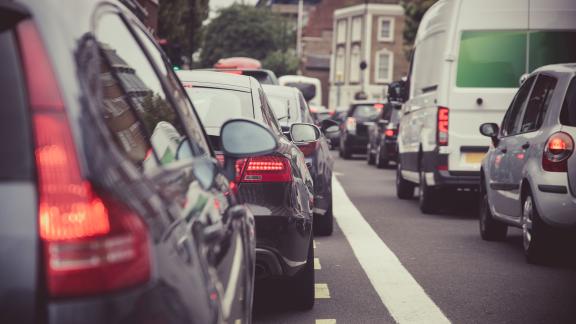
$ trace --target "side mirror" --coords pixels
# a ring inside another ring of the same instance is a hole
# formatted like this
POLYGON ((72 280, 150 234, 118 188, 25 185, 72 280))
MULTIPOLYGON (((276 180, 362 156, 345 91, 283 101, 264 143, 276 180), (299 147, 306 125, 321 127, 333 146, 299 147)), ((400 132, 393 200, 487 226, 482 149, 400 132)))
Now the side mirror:
POLYGON ((388 89, 388 101, 392 103, 401 103, 405 102, 407 98, 406 89, 406 82, 401 80, 399 81, 395 81, 389 84, 388 89))
POLYGON ((519 86, 520 86, 528 79, 529 75, 528 73, 524 73, 519 79, 519 86))
POLYGON ((315 125, 303 123, 294 123, 291 127, 290 132, 291 138, 293 142, 298 143, 304 143, 317 141, 320 137, 320 130, 315 125))
POLYGON ((496 146, 498 143, 498 136, 499 128, 497 124, 493 123, 485 123, 480 126, 480 133, 483 135, 491 138, 494 145, 496 146))
POLYGON ((245 119, 231 119, 224 123, 220 132, 220 136, 221 148, 225 156, 224 166, 226 175, 229 179, 234 179, 235 175, 235 161, 238 159, 269 154, 278 148, 278 143, 275 137, 268 129, 254 121, 245 119))

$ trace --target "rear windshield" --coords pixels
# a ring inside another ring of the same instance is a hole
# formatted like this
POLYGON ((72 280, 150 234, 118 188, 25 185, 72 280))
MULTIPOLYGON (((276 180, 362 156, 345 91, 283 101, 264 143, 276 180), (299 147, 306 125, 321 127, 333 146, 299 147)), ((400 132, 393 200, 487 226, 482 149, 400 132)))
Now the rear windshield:
POLYGON ((33 175, 33 146, 30 134, 30 124, 26 99, 25 83, 19 55, 18 44, 14 29, 16 22, 16 17, 12 17, 9 13, 3 13, 0 8, 0 44, 0 97, 2 101, 0 112, 0 180, 24 180, 31 179, 33 175))
POLYGON ((299 89, 302 93, 305 98, 314 98, 316 95, 317 90, 315 85, 311 83, 297 82, 288 82, 284 85, 286 86, 293 87, 299 89))
POLYGON ((269 102, 274 113, 282 125, 289 122, 297 122, 299 118, 298 104, 296 100, 292 97, 288 98, 283 96, 278 96, 268 95, 269 102))
POLYGON ((528 73, 541 66, 550 64, 576 62, 576 44, 573 40, 576 36, 576 31, 533 31, 529 32, 523 31, 463 31, 461 38, 456 85, 460 87, 507 88, 518 88, 519 79, 524 73, 528 73))
POLYGON ((568 126, 576 127, 576 78, 573 78, 569 86, 563 105, 560 117, 561 124, 568 126))
POLYGON ((226 89, 199 87, 187 87, 186 90, 204 126, 212 128, 220 128, 227 120, 237 118, 245 118, 254 119, 252 100, 250 93, 246 92, 226 89))
POLYGON ((367 105, 357 105, 352 107, 351 116, 355 117, 358 120, 374 120, 378 118, 380 113, 380 110, 375 108, 374 105, 370 104, 365 104, 367 105))

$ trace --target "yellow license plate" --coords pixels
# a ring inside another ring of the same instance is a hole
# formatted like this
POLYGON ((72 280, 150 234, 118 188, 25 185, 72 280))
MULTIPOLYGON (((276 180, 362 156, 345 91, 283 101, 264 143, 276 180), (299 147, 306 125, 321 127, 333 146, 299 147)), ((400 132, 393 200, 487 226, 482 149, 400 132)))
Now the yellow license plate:
POLYGON ((483 159, 486 153, 480 152, 475 152, 473 153, 464 153, 464 159, 466 163, 471 164, 480 164, 483 159))

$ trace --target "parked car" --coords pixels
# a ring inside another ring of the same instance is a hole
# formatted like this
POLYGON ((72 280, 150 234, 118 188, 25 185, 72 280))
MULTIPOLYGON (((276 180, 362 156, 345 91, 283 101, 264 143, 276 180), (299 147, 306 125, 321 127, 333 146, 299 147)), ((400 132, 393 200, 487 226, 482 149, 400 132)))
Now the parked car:
MULTIPOLYGON (((313 181, 301 151, 294 143, 284 136, 261 85, 252 77, 203 71, 180 71, 179 76, 196 108, 212 142, 219 143, 220 128, 227 119, 241 117, 256 121, 268 128, 279 144, 274 153, 241 161, 236 164, 237 173, 236 182, 240 199, 251 209, 255 216, 256 226, 256 274, 258 280, 267 277, 283 278, 289 281, 291 292, 286 291, 282 296, 290 296, 292 305, 299 309, 308 309, 314 306, 314 250, 312 246, 313 212, 313 181)), ((290 127, 290 136, 297 142, 316 142, 319 138, 319 132, 314 125, 295 123, 290 127)), ((236 138, 239 148, 249 144, 243 137, 236 138)), ((215 146, 216 152, 220 151, 221 147, 215 146)))
POLYGON ((352 154, 365 154, 367 150, 368 140, 368 127, 377 121, 381 110, 384 106, 385 102, 379 101, 358 101, 351 104, 346 116, 345 122, 340 124, 340 132, 339 155, 345 159, 349 159, 352 154))
POLYGON ((389 166, 390 162, 396 162, 397 156, 397 133, 398 129, 401 104, 397 103, 387 102, 384 106, 377 121, 368 127, 368 137, 369 135, 367 150, 367 163, 370 165, 375 165, 379 168, 384 168, 389 166))
POLYGON ((503 240, 506 236, 508 226, 522 228, 524 253, 528 262, 540 262, 553 252, 551 244, 564 232, 573 229, 576 223, 576 157, 573 153, 576 134, 576 64, 546 66, 538 69, 529 76, 519 89, 506 113, 500 128, 496 123, 486 123, 481 125, 480 130, 482 134, 491 138, 493 144, 482 163, 481 180, 480 234, 484 240, 503 240))
MULTIPOLYGON (((316 234, 323 235, 331 235, 333 230, 332 195, 332 181, 333 160, 326 137, 321 133, 320 137, 317 141, 311 142, 295 142, 304 155, 313 179, 314 185, 314 229, 316 234)), ((305 100, 300 91, 295 88, 283 86, 263 85, 263 89, 279 122, 284 133, 290 136, 290 126, 296 123, 315 123, 311 115, 305 100)), ((323 131, 337 131, 335 124, 327 124, 323 131)))
MULTIPOLYGON (((254 221, 251 212, 238 202, 225 172, 219 167, 191 103, 164 56, 144 26, 120 2, 60 0, 32 1, 0 1, 0 96, 3 102, 0 112, 0 133, 4 137, 0 173, 0 274, 0 312, 3 323, 229 323, 250 321, 255 265, 254 221)), ((267 129, 248 121, 229 121, 221 131, 229 136, 221 141, 226 148, 236 138, 246 138, 252 145, 225 151, 225 159, 245 158, 275 150, 275 138, 267 129)))
POLYGON ((576 2, 568 0, 550 0, 513 1, 503 6, 500 0, 488 0, 480 2, 473 0, 440 0, 427 11, 422 20, 417 33, 408 81, 409 97, 403 108, 403 112, 398 140, 400 161, 397 174, 397 196, 404 200, 413 197, 415 185, 420 187, 420 210, 425 213, 433 213, 443 208, 447 200, 443 198, 455 190, 478 190, 480 181, 480 164, 489 147, 489 141, 476 132, 481 123, 500 121, 517 88, 520 76, 546 64, 576 61, 576 54, 571 43, 575 36, 576 21, 566 14, 576 9, 576 2))

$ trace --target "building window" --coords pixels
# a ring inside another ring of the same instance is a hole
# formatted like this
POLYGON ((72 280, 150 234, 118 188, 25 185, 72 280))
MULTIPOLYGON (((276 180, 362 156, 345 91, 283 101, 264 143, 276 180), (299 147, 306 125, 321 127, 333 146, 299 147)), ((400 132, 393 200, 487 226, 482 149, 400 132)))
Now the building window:
POLYGON ((347 23, 347 19, 341 19, 337 21, 337 43, 340 44, 344 43, 346 42, 347 34, 346 36, 347 23))
POLYGON ((344 81, 345 59, 345 48, 340 46, 337 50, 335 66, 334 82, 342 82, 344 81))
POLYGON ((393 73, 393 53, 388 50, 384 49, 376 53, 375 75, 375 79, 376 83, 386 83, 392 81, 393 73))
POLYGON ((352 22, 351 41, 354 42, 358 42, 362 40, 362 16, 353 17, 352 22))
POLYGON ((378 20, 378 41, 383 41, 390 42, 394 40, 394 22, 393 18, 380 17, 378 20))
POLYGON ((354 44, 351 51, 350 64, 350 74, 349 78, 350 82, 359 82, 360 80, 360 47, 358 44, 354 44))

